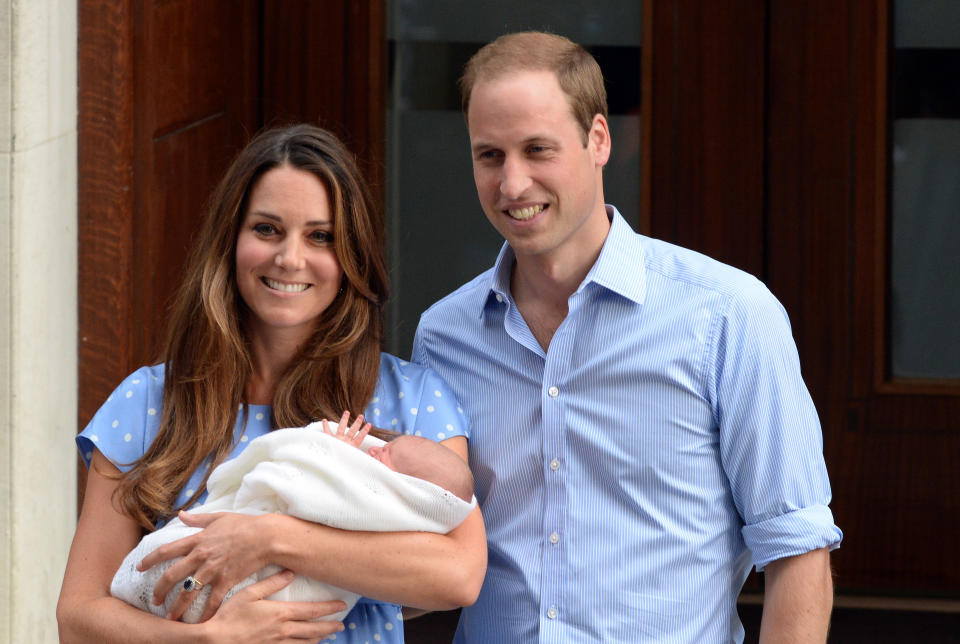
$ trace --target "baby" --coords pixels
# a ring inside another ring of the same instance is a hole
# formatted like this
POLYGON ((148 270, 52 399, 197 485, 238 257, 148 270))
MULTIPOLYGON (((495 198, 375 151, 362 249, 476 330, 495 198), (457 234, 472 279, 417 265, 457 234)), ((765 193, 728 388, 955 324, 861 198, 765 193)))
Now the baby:
MULTIPOLYGON (((190 512, 203 513, 227 511, 251 514, 282 513, 344 530, 385 531, 413 530, 447 533, 462 522, 475 506, 472 475, 466 463, 453 451, 424 437, 401 435, 387 443, 368 434, 371 425, 362 423, 362 416, 349 426, 346 412, 334 431, 325 420, 300 428, 279 429, 254 439, 239 456, 221 464, 209 475, 207 501, 190 512), (344 480, 356 480, 360 476, 358 485, 343 485, 344 480)), ((111 594, 136 607, 165 617, 183 588, 179 583, 169 592, 162 606, 152 604, 153 589, 162 574, 179 559, 170 559, 140 573, 135 566, 157 547, 200 531, 175 519, 142 539, 123 561, 111 584, 111 594)), ((360 597, 356 594, 297 574, 293 582, 269 598, 287 601, 321 601, 339 599, 347 603, 347 610, 324 619, 342 620, 360 597)), ((181 619, 192 624, 199 620, 211 588, 202 587, 181 619)), ((241 589, 281 570, 272 564, 238 583, 227 593, 227 598, 241 589)))
MULTIPOLYGON (((374 445, 366 448, 366 453, 396 472, 423 480, 443 488, 469 504, 473 498, 473 477, 468 465, 456 453, 440 444, 426 438, 402 434, 381 446, 374 445)), ((360 447, 362 446, 347 439, 340 439, 360 447)), ((360 442, 364 439, 366 432, 361 435, 360 442)), ((369 424, 364 428, 369 430, 369 424)))

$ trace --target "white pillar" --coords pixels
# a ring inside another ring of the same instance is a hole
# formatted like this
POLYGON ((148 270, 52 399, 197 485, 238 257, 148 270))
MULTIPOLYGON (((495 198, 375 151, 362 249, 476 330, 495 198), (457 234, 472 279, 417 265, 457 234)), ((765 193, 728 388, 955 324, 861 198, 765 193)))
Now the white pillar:
POLYGON ((76 458, 73 443, 77 414, 77 0, 0 0, 0 642, 57 642, 55 607, 76 516, 76 458))

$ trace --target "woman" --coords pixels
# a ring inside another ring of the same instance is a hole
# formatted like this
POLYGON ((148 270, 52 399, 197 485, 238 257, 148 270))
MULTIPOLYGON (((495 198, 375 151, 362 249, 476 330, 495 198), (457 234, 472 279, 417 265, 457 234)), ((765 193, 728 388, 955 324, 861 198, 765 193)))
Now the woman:
POLYGON ((486 566, 485 536, 478 509, 450 534, 345 532, 274 513, 258 517, 232 514, 180 515, 185 524, 205 528, 197 534, 157 549, 140 564, 144 568, 180 556, 156 585, 154 600, 161 601, 175 584, 213 588, 201 624, 175 622, 189 603, 193 591, 183 592, 165 621, 109 596, 110 580, 127 552, 138 543, 143 530, 152 530, 177 511, 204 502, 206 476, 216 464, 241 452, 250 440, 271 430, 364 411, 375 425, 440 440, 466 460, 466 420, 445 384, 434 373, 380 352, 383 305, 387 292, 382 223, 349 153, 335 137, 320 128, 300 125, 261 133, 238 156, 217 189, 172 311, 163 364, 137 370, 119 386, 76 441, 90 468, 82 511, 69 558, 57 611, 62 641, 128 642, 143 634, 160 641, 280 642, 295 638, 316 640, 341 630, 337 642, 403 642, 399 604, 425 609, 448 609, 475 601, 486 566), (344 608, 340 602, 293 603, 262 600, 291 582, 294 571, 377 600, 362 600, 342 622, 312 621, 344 608), (289 569, 250 586, 221 604, 223 596, 237 582, 269 563, 289 569))

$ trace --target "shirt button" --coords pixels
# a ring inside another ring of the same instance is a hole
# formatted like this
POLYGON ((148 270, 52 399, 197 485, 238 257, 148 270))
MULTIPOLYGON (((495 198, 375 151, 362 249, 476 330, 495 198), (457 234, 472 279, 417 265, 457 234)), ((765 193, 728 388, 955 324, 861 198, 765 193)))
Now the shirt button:
POLYGON ((548 395, 553 398, 556 398, 559 394, 559 389, 555 386, 551 386, 548 390, 548 395))
POLYGON ((500 303, 504 302, 503 301, 503 297, 501 294, 497 293, 495 296, 497 301, 500 303))
POLYGON ((557 608, 552 606, 548 609, 546 614, 549 619, 556 619, 558 615, 558 611, 557 608))
POLYGON ((556 471, 559 469, 560 465, 559 461, 557 459, 553 459, 549 464, 550 469, 554 471, 556 471))
POLYGON ((555 532, 551 534, 550 533, 549 540, 551 544, 557 544, 559 541, 559 535, 555 532))

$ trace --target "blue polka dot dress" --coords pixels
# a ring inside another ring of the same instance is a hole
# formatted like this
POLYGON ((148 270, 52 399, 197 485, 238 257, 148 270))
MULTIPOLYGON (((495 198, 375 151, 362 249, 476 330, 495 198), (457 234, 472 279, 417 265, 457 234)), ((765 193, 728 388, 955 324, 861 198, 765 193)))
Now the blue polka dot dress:
MULTIPOLYGON (((446 384, 431 370, 403 361, 389 354, 382 354, 378 381, 374 395, 365 413, 367 420, 376 426, 439 441, 456 436, 468 436, 468 421, 446 384)), ((76 439, 82 457, 88 468, 94 447, 122 471, 128 471, 145 452, 156 436, 159 425, 164 375, 163 364, 139 369, 125 379, 111 395, 76 439)), ((322 641, 340 644, 401 644, 404 638, 401 610, 398 605, 362 598, 344 620, 345 630, 322 641)), ((251 440, 270 431, 271 407, 264 405, 248 405, 246 425, 240 413, 235 430, 235 446, 231 458, 240 454, 251 440)), ((195 471, 177 497, 177 504, 185 503, 202 482, 210 463, 206 463, 195 471)), ((196 505, 202 504, 206 497, 205 491, 197 500, 196 505)))

